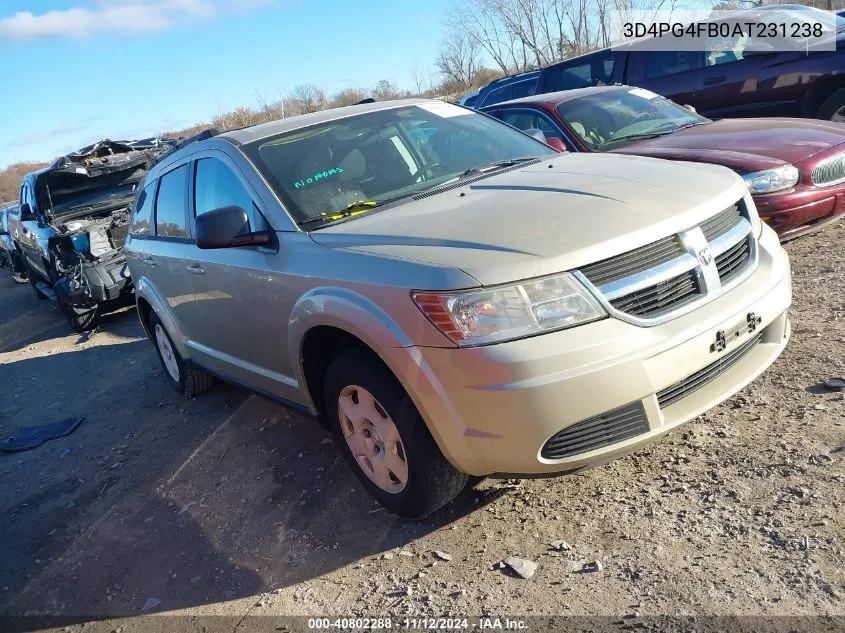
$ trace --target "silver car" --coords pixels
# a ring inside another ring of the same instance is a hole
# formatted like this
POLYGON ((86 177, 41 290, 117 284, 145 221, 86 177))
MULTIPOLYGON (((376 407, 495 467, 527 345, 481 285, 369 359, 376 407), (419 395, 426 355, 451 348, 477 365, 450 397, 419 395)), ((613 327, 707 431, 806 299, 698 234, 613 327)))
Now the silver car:
POLYGON ((166 376, 177 390, 190 396, 211 387, 215 376, 312 414, 334 430, 347 461, 368 490, 391 511, 408 516, 423 516, 453 499, 473 476, 496 474, 554 474, 582 469, 633 451, 723 401, 767 369, 788 343, 791 294, 789 263, 775 233, 761 222, 743 180, 727 168, 611 154, 560 154, 534 138, 474 111, 438 101, 409 100, 361 105, 301 116, 204 138, 186 144, 153 167, 138 190, 126 250, 142 322, 160 354, 166 376))

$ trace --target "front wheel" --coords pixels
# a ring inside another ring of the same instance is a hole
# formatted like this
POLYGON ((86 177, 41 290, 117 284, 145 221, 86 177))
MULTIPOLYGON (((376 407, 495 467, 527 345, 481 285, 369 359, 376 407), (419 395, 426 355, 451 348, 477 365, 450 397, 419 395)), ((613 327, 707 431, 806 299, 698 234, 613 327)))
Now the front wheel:
POLYGON ((354 348, 342 354, 331 363, 324 382, 324 399, 326 412, 345 458, 359 479, 372 496, 393 513, 410 518, 419 518, 437 510, 452 501, 466 486, 470 476, 455 469, 443 456, 416 408, 398 381, 373 353, 364 348, 354 348))
POLYGON ((63 299, 59 299, 60 306, 74 331, 81 333, 89 332, 98 325, 100 317, 100 311, 98 306, 81 308, 66 303, 63 299))

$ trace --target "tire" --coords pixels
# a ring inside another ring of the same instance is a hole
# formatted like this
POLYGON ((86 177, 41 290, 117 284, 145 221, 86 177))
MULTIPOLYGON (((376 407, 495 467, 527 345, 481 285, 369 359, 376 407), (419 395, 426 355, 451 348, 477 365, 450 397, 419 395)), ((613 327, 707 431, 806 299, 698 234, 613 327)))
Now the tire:
POLYGON ((368 492, 390 512, 408 518, 420 518, 439 509, 454 499, 466 486, 470 476, 455 469, 443 456, 416 408, 396 378, 369 349, 357 347, 346 351, 331 363, 326 373, 323 390, 326 414, 345 459, 368 492), (353 421, 350 407, 361 406, 365 406, 353 421))
POLYGON ((825 120, 836 121, 845 123, 845 87, 834 92, 822 103, 817 112, 815 118, 825 120))
POLYGON ((215 380, 213 376, 204 370, 192 367, 188 367, 179 354, 161 321, 155 313, 151 311, 149 319, 149 327, 151 340, 156 348, 166 378, 177 392, 187 397, 191 397, 206 391, 213 386, 215 380))
POLYGON ((100 309, 97 305, 80 313, 72 306, 59 299, 61 309, 67 318, 71 326, 76 332, 83 333, 93 330, 100 323, 100 309))

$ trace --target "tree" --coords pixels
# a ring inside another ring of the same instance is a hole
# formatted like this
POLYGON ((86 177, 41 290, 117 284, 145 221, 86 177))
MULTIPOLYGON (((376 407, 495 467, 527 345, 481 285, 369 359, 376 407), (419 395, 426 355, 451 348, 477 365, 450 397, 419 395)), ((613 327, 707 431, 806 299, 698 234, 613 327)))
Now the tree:
POLYGON ((480 66, 480 50, 476 41, 465 33, 457 29, 451 29, 441 44, 441 49, 435 62, 436 66, 444 77, 457 83, 467 90, 471 89, 473 77, 480 66))
POLYGON ((290 104, 291 111, 289 115, 315 112, 326 108, 328 104, 324 91, 313 84, 302 84, 293 88, 284 105, 290 104))

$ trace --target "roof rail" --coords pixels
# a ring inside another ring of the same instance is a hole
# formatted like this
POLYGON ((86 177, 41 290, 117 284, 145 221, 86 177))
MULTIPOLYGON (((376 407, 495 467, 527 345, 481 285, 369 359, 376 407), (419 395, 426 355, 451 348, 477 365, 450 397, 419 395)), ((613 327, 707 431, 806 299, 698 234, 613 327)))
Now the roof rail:
POLYGON ((175 151, 193 143, 215 137, 221 133, 217 128, 209 128, 192 136, 178 141, 172 150, 175 151))
POLYGON ((366 98, 361 100, 355 103, 354 105, 359 105, 373 103, 377 101, 372 97, 368 97, 366 98))

